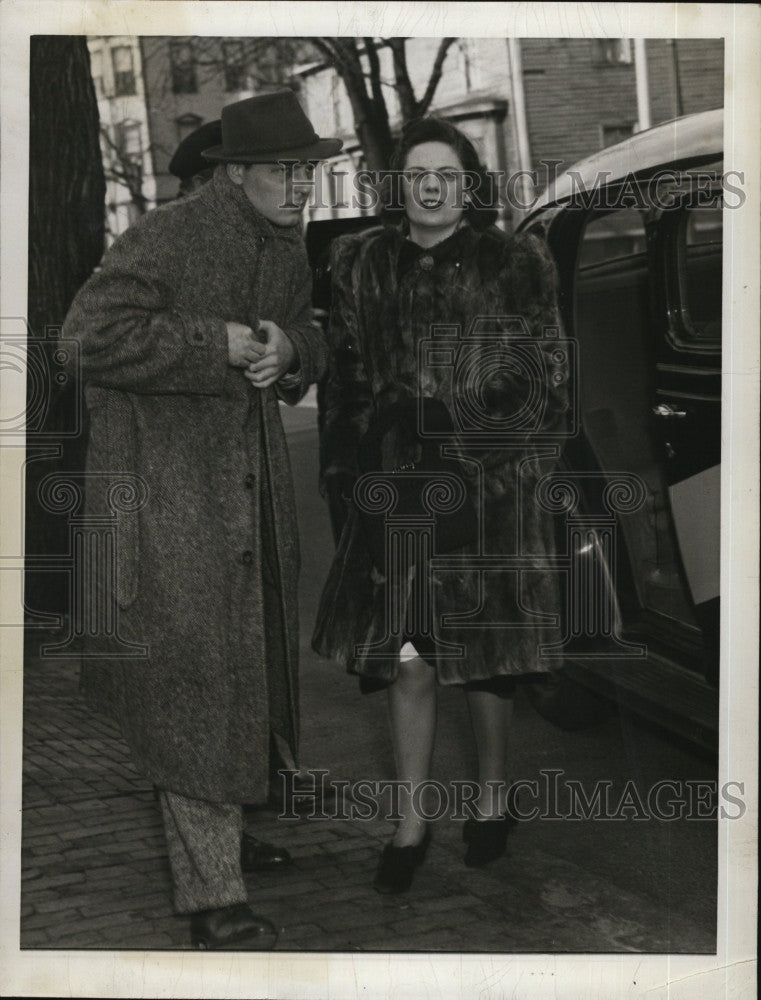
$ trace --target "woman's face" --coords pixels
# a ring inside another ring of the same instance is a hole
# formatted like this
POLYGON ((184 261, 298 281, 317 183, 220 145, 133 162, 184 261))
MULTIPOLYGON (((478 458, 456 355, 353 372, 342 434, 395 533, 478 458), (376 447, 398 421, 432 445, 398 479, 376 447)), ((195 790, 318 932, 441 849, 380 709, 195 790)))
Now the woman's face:
POLYGON ((463 164, 454 149, 444 142, 430 141, 414 146, 409 152, 405 160, 403 186, 406 213, 413 233, 417 229, 432 236, 438 233, 442 239, 456 228, 463 214, 463 164))

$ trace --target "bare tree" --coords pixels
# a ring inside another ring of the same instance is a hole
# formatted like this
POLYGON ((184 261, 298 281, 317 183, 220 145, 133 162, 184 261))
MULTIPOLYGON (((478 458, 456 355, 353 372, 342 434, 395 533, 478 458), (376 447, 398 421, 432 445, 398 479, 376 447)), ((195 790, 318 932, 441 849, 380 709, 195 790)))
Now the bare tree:
POLYGON ((98 263, 103 251, 103 205, 105 186, 99 151, 99 118, 96 98, 90 74, 89 56, 85 38, 81 36, 33 36, 31 40, 30 95, 29 294, 29 320, 34 336, 43 337, 46 326, 61 323, 76 292, 98 263), (55 102, 49 99, 54 92, 57 96, 55 102))
MULTIPOLYGON (((89 54, 84 36, 32 36, 30 62, 30 167, 28 277, 28 319, 31 341, 28 349, 26 554, 64 552, 67 542, 67 525, 38 505, 37 484, 49 472, 81 467, 84 453, 84 437, 70 438, 64 433, 74 426, 79 388, 71 382, 57 383, 55 331, 63 321, 75 293, 97 265, 103 252, 105 183, 100 159, 98 106, 90 73, 89 54)), ((64 574, 45 572, 26 575, 26 606, 41 611, 65 611, 67 602, 64 574)))
POLYGON ((351 104, 357 137, 364 153, 366 165, 373 170, 387 169, 394 143, 389 115, 383 91, 383 81, 379 50, 387 46, 392 52, 393 85, 399 96, 402 123, 426 114, 434 98, 448 50, 457 38, 443 38, 439 44, 424 92, 420 97, 416 96, 408 70, 406 47, 407 39, 402 37, 387 38, 319 37, 308 39, 329 65, 333 66, 341 77, 351 104))
POLYGON ((108 127, 101 125, 100 132, 103 150, 104 174, 106 180, 116 182, 128 190, 131 200, 140 214, 144 214, 148 207, 148 200, 145 196, 143 190, 144 171, 143 170, 142 155, 136 156, 126 151, 120 143, 114 140, 108 127))

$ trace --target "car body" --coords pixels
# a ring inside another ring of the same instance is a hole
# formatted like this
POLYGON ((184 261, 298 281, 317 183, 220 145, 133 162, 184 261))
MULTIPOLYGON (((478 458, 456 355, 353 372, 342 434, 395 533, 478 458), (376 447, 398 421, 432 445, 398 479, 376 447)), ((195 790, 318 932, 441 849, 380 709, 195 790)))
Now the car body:
POLYGON ((563 467, 581 491, 577 523, 587 528, 576 573, 576 584, 612 613, 613 627, 576 629, 576 643, 570 635, 562 672, 535 694, 537 707, 559 723, 573 725, 579 701, 569 696, 569 678, 619 702, 703 746, 715 748, 718 728, 719 586, 721 419, 722 209, 727 179, 722 177, 722 109, 666 122, 588 158, 559 176, 520 222, 519 231, 539 233, 547 240, 558 266, 565 331, 576 342, 579 433, 564 446, 563 467), (626 497, 606 524, 599 491, 616 482, 639 492, 626 510, 626 497))

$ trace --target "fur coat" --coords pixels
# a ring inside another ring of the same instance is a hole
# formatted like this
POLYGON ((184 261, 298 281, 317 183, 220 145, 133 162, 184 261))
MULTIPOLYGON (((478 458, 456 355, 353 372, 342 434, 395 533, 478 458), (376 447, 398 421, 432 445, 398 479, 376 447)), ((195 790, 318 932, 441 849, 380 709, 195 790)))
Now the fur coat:
POLYGON ((87 471, 87 517, 107 516, 117 523, 116 628, 120 640, 98 659, 94 639, 84 662, 84 686, 92 701, 116 714, 138 768, 157 786, 207 801, 260 802, 266 798, 271 735, 274 730, 295 750, 298 731, 298 538, 292 479, 278 396, 295 404, 325 369, 326 349, 323 335, 311 325, 311 279, 300 231, 272 226, 256 210, 220 167, 211 182, 194 195, 149 212, 116 241, 93 276, 79 292, 65 321, 65 336, 79 339, 90 426, 87 471), (228 361, 227 320, 257 328, 259 318, 274 320, 294 342, 301 368, 266 390, 255 389, 228 361), (137 500, 114 510, 112 485, 122 478, 133 482, 137 500), (124 658, 124 642, 146 649, 144 657, 124 658))
MULTIPOLYGON (((569 395, 569 353, 560 329, 554 264, 546 246, 535 236, 507 237, 494 227, 480 233, 467 224, 428 252, 405 239, 405 226, 389 226, 338 239, 332 251, 333 290, 321 449, 322 491, 347 498, 347 517, 321 599, 313 640, 314 649, 366 678, 387 683, 395 678, 405 630, 398 626, 415 597, 415 573, 381 576, 371 563, 361 518, 352 497, 358 474, 357 451, 372 415, 410 396, 431 396, 445 403, 458 431, 452 444, 480 522, 481 538, 436 568, 437 556, 429 563, 428 590, 437 646, 434 658, 439 683, 448 684, 548 670, 559 662, 541 657, 540 646, 559 641, 559 580, 550 563, 554 548, 554 517, 534 496, 538 481, 557 464, 566 425, 569 395)), ((382 468, 391 470, 415 460, 414 442, 399 436, 387 447, 382 468)))

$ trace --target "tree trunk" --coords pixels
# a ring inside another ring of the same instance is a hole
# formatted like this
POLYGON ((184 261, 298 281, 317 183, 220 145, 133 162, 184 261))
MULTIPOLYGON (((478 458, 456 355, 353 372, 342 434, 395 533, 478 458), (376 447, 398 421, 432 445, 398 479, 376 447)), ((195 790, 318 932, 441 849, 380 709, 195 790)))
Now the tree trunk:
POLYGON ((393 141, 388 122, 387 116, 378 115, 371 100, 364 94, 358 93, 350 81, 344 80, 352 108, 357 138, 363 153, 366 167, 370 170, 377 171, 388 169, 393 146, 393 141))
POLYGON ((27 569, 25 600, 28 613, 68 611, 68 584, 65 573, 34 569, 34 555, 67 552, 68 524, 65 517, 44 510, 37 497, 38 484, 50 473, 83 468, 86 430, 81 425, 81 388, 72 378, 64 383, 59 344, 60 328, 74 295, 100 261, 103 250, 105 185, 99 142, 99 117, 85 36, 32 36, 30 56, 30 136, 28 302, 29 345, 28 349, 26 551, 31 557, 27 569))

